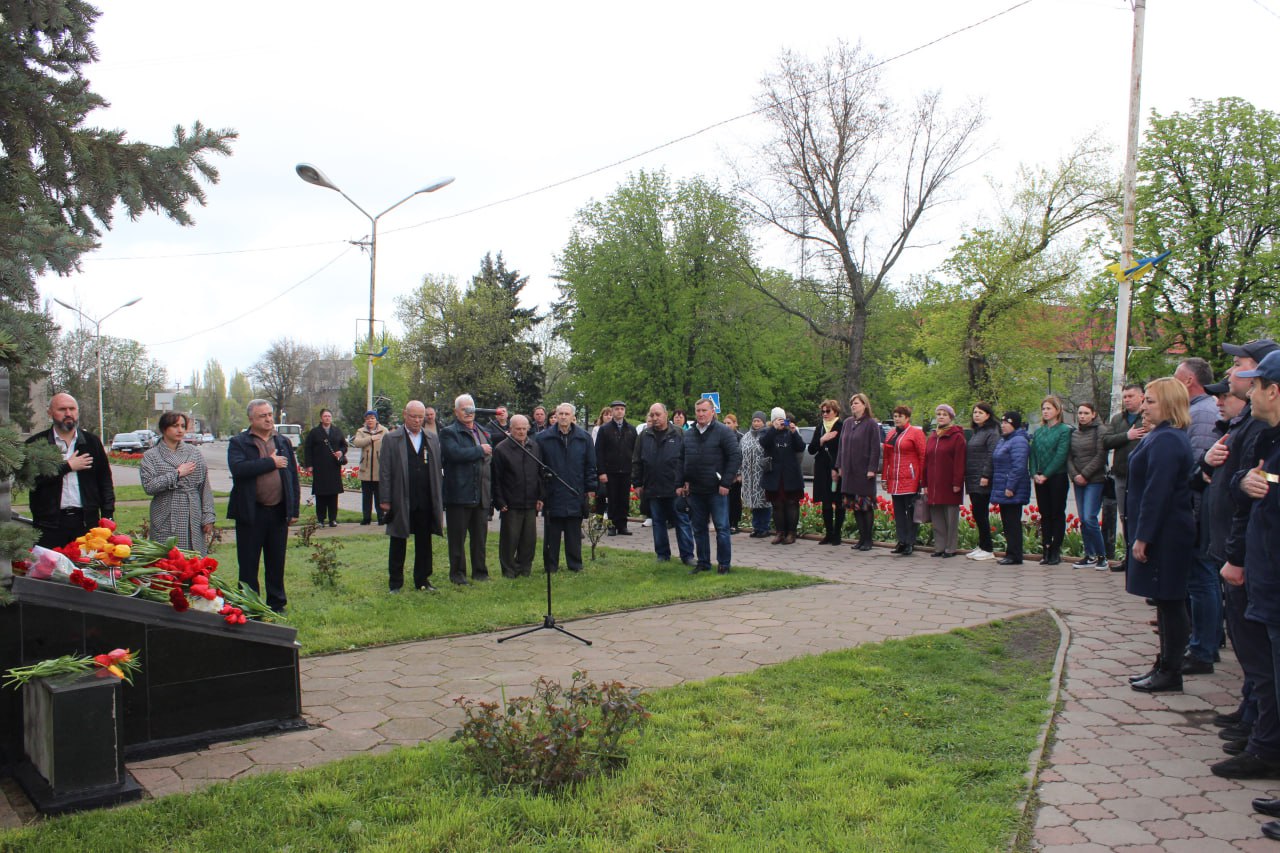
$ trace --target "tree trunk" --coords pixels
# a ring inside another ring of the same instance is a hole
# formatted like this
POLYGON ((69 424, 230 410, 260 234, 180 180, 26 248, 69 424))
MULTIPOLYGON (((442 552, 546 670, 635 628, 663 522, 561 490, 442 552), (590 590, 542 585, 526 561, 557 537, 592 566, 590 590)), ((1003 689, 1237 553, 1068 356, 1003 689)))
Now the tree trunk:
POLYGON ((966 363, 968 384, 971 395, 976 399, 987 399, 990 385, 989 365, 983 351, 981 344, 982 319, 986 308, 984 301, 980 299, 971 308, 966 330, 963 353, 966 363))
POLYGON ((849 336, 849 351, 845 371, 845 400, 861 390, 862 380, 863 360, 867 330, 868 314, 866 302, 855 302, 849 336))

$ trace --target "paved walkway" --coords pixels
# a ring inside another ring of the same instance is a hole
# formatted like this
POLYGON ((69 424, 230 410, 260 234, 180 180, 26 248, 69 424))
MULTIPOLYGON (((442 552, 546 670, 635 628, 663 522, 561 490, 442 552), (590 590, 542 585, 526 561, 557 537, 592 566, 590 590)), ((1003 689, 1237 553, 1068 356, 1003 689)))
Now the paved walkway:
MULTIPOLYGON (((923 554, 901 559, 880 548, 867 554, 805 542, 786 548, 736 535, 733 562, 823 577, 827 585, 576 620, 565 627, 595 642, 590 648, 556 632, 541 631, 499 646, 495 640, 509 632, 427 641, 303 660, 303 711, 315 728, 266 738, 214 745, 204 750, 132 763, 129 768, 152 796, 199 789, 211 783, 272 770, 288 770, 450 735, 461 719, 452 699, 526 693, 539 675, 566 680, 575 669, 647 688, 750 670, 790 658, 891 638, 941 631, 1055 607, 1072 633, 1056 731, 1039 782, 1034 844, 1045 852, 1279 850, 1261 836, 1249 800, 1280 785, 1212 777, 1208 765, 1225 757, 1211 719, 1214 711, 1233 709, 1240 670, 1228 659, 1214 675, 1189 678, 1184 693, 1147 696, 1130 690, 1123 676, 1147 667, 1156 650, 1149 607, 1123 591, 1122 575, 1059 566, 1048 570, 1030 563, 1016 569, 961 559, 937 560, 923 554)), ((637 536, 605 540, 609 546, 648 549, 649 531, 636 528, 637 536)), ((16 819, 0 802, 0 826, 16 819)))

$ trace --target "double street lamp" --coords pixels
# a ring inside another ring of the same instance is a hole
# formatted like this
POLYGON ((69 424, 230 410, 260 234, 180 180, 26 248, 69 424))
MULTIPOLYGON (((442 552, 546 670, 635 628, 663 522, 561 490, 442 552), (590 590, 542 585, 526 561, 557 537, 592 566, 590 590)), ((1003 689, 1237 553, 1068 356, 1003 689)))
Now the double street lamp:
POLYGON ((119 306, 98 319, 92 318, 76 307, 54 298, 53 301, 65 308, 74 312, 95 327, 95 340, 99 430, 99 438, 106 440, 104 428, 103 393, 102 360, 101 355, 101 326, 103 322, 115 313, 138 303, 142 297, 137 297, 119 306))
POLYGON ((301 179, 311 184, 336 191, 368 218, 371 224, 371 233, 369 241, 370 261, 369 310, 367 353, 368 358, 367 379, 366 410, 373 409, 373 383, 375 354, 375 305, 376 283, 376 246, 378 221, 385 215, 417 195, 436 191, 453 182, 454 177, 443 177, 411 193, 375 216, 370 214, 344 192, 316 167, 310 164, 302 163, 295 166, 295 171, 301 179))

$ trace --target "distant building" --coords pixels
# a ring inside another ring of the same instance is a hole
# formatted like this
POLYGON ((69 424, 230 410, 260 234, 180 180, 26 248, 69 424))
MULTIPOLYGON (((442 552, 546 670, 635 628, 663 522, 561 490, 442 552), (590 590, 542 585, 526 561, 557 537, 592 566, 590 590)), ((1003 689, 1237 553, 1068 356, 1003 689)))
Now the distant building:
POLYGON ((299 399, 295 399, 294 404, 303 403, 303 408, 293 416, 294 422, 309 424, 318 422, 319 411, 323 408, 328 408, 337 413, 340 393, 356 376, 356 370, 350 358, 346 359, 319 359, 311 361, 303 371, 299 399))

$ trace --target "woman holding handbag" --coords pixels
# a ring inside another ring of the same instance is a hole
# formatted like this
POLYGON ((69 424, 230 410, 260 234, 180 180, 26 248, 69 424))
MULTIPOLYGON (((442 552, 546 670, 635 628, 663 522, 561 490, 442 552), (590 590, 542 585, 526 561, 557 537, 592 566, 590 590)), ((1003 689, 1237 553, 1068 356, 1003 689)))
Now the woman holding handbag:
POLYGON ((808 453, 814 456, 813 477, 813 501, 821 504, 825 535, 819 544, 841 545, 845 511, 839 490, 839 482, 833 475, 838 466, 838 456, 843 409, 835 399, 828 399, 821 402, 821 424, 815 429, 808 447, 808 453))
POLYGON ((914 516, 915 504, 923 468, 926 439, 922 430, 911 424, 912 408, 901 404, 892 411, 894 427, 883 443, 884 462, 882 476, 885 491, 892 497, 897 543, 893 552, 904 556, 912 554, 916 540, 918 525, 914 516))

